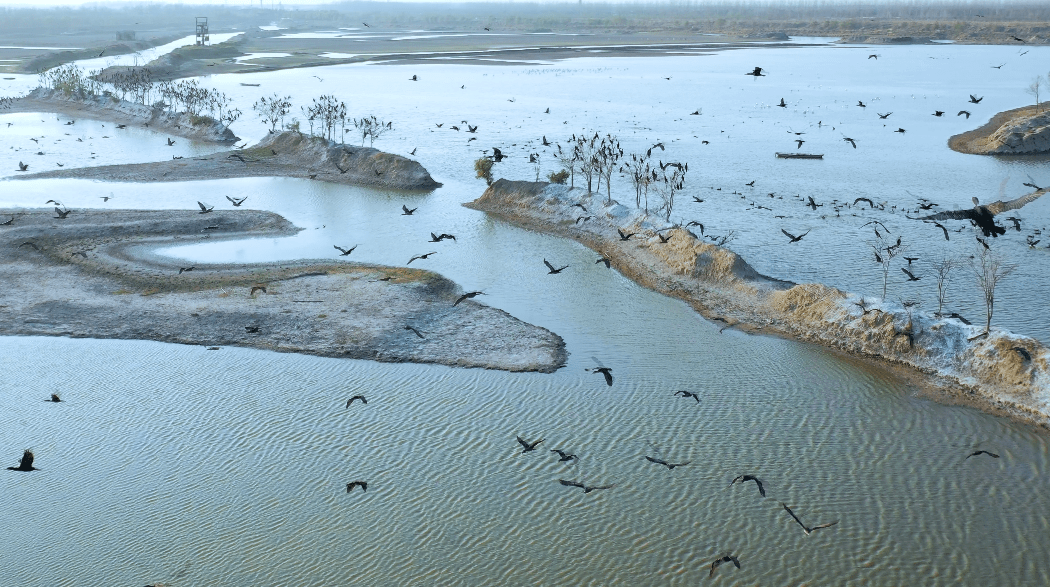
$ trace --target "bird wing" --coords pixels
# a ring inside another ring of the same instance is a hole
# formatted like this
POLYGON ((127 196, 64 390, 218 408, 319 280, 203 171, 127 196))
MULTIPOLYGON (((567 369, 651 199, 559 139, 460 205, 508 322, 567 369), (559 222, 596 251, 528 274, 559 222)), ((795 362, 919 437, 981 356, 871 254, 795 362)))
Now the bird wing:
POLYGON ((202 202, 198 201, 198 204, 201 210, 206 211, 207 209, 207 207, 202 202))
POLYGON ((227 195, 226 198, 228 200, 232 203, 236 203, 234 199, 227 195))
POLYGON ((34 461, 34 456, 31 450, 25 450, 20 463, 20 468, 25 469, 31 469, 34 461))
POLYGON ((914 275, 909 271, 906 269, 902 267, 901 269, 909 278, 913 278, 914 280, 914 275))
POLYGON ((827 523, 817 525, 809 529, 811 532, 817 529, 826 528, 836 525, 839 521, 836 521, 827 523))
POLYGON ((793 240, 796 238, 795 236, 787 232, 786 230, 782 229, 782 233, 784 234, 793 240))
POLYGON ((645 459, 653 463, 664 465, 666 466, 667 464, 665 461, 651 457, 646 455, 645 459))
POLYGON ((461 302, 468 298, 468 295, 465 294, 457 299, 457 300, 453 305, 455 306, 459 304, 461 302))
POLYGON ((544 259, 543 261, 546 266, 552 271, 556 270, 555 269, 548 261, 544 259))
POLYGON ((613 380, 613 376, 612 376, 610 371, 608 370, 603 370, 602 373, 608 386, 612 386, 613 380))
POLYGON ((786 504, 782 503, 783 508, 787 511, 796 522, 805 530, 810 531, 793 512, 786 504))
POLYGON ((994 216, 1005 211, 1018 209, 1036 200, 1046 193, 1049 189, 1041 189, 1009 201, 998 201, 986 207, 994 216))
POLYGON ((752 479, 756 484, 759 490, 762 497, 765 497, 765 493, 764 488, 762 483, 758 478, 752 477, 752 479))
POLYGON ((519 436, 516 436, 517 441, 521 444, 523 448, 529 448, 529 443, 523 439, 519 436))
POLYGON ((916 219, 923 220, 935 220, 958 219, 973 219, 976 213, 971 209, 959 210, 943 211, 936 214, 916 219))
POLYGON ((585 488, 584 484, 573 481, 564 480, 559 478, 559 483, 565 486, 576 487, 581 488, 585 488))

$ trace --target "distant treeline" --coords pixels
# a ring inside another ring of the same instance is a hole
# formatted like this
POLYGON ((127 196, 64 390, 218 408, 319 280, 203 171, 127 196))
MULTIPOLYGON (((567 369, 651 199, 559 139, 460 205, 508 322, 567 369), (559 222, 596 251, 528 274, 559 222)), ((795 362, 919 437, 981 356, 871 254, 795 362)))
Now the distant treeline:
POLYGON ((187 29, 191 32, 195 16, 208 16, 213 30, 271 24, 287 26, 360 27, 362 21, 381 27, 427 26, 472 29, 495 26, 519 30, 547 28, 678 27, 701 23, 707 28, 719 24, 791 22, 812 24, 821 21, 902 21, 1050 23, 1050 2, 1019 1, 1015 2, 931 2, 920 0, 893 2, 807 0, 725 1, 718 0, 659 3, 603 3, 581 2, 549 3, 484 3, 343 2, 316 8, 290 6, 275 10, 253 7, 177 4, 131 4, 114 7, 100 5, 40 8, 0 7, 0 36, 15 37, 35 32, 116 31, 187 29))

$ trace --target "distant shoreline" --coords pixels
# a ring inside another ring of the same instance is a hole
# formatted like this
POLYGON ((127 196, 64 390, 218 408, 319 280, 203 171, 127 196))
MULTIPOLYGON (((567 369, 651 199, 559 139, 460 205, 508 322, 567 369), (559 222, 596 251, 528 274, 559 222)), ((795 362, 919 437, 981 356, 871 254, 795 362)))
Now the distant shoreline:
POLYGON ((948 140, 948 147, 955 151, 966 154, 985 155, 1037 154, 1050 152, 1050 148, 1042 150, 1024 151, 1007 150, 999 141, 995 140, 996 133, 1004 133, 1009 131, 1008 125, 1020 125, 1038 115, 1050 113, 1045 105, 1031 105, 1004 111, 995 115, 985 124, 973 130, 951 136, 948 140))

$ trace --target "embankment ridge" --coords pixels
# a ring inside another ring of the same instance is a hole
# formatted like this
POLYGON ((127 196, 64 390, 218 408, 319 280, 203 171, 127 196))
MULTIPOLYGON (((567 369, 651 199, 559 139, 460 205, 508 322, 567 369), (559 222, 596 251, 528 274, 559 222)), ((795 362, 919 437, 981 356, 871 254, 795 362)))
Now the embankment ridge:
POLYGON ((976 129, 950 137, 948 143, 950 148, 960 153, 987 155, 1016 155, 1050 153, 1050 110, 1041 106, 1028 106, 1002 112, 996 115, 987 123, 976 129))

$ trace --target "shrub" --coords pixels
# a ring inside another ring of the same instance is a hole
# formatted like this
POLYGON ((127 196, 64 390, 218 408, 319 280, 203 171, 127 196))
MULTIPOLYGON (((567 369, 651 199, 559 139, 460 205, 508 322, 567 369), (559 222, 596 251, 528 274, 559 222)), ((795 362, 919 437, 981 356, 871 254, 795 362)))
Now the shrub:
POLYGON ((491 185, 493 182, 492 173, 493 161, 485 156, 476 160, 474 165, 476 173, 476 177, 486 180, 487 185, 491 185))
POLYGON ((569 176, 569 172, 563 169, 563 170, 556 172, 551 172, 547 175, 549 182, 557 184, 565 184, 569 176))

